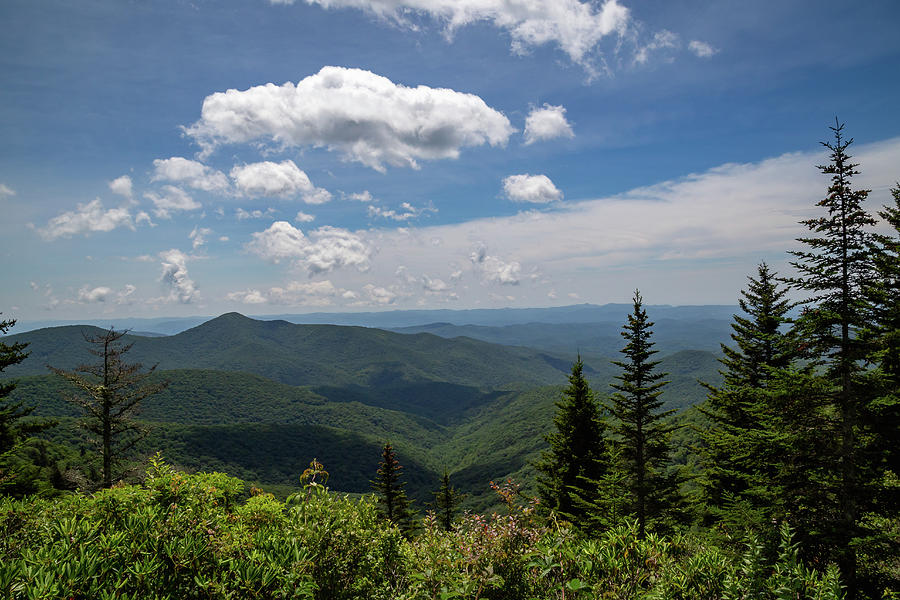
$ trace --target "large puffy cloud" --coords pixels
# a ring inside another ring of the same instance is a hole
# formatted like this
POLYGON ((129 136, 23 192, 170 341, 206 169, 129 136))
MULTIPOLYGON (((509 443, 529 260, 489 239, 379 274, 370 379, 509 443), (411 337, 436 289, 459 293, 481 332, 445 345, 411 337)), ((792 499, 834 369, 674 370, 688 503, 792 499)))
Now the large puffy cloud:
POLYGON ((153 161, 154 171, 150 181, 170 181, 185 185, 192 188, 210 192, 226 192, 229 188, 228 178, 221 172, 199 162, 181 157, 172 157, 167 159, 157 159, 153 161))
POLYGON ((312 274, 326 272, 345 267, 355 267, 361 270, 367 270, 372 249, 358 235, 344 229, 326 226, 311 231, 307 237, 301 230, 284 221, 277 221, 264 231, 252 234, 252 242, 247 244, 247 250, 262 258, 278 263, 286 259, 304 267, 312 274))
POLYGON ((154 213, 158 218, 167 219, 171 219, 171 212, 176 212, 196 210, 203 206, 180 188, 171 185, 163 186, 163 193, 161 194, 154 192, 145 192, 144 197, 152 201, 155 207, 154 213))
MULTIPOLYGON (((603 39, 609 36, 622 37, 630 26, 630 11, 615 0, 606 0, 598 9, 593 2, 578 0, 305 0, 311 4, 317 4, 326 8, 358 8, 401 24, 410 24, 407 17, 411 12, 422 13, 447 24, 449 34, 456 28, 480 21, 490 22, 510 35, 513 51, 520 54, 543 44, 555 44, 569 56, 571 60, 590 67, 589 55, 603 39)), ((279 4, 292 4, 294 0, 270 0, 279 4)))
POLYGON ((563 196, 561 192, 546 175, 538 175, 523 174, 507 176, 503 181, 504 192, 511 201, 544 204, 561 200, 563 196))
POLYGON ((480 97, 447 89, 423 86, 407 87, 365 70, 336 67, 326 67, 295 84, 256 86, 243 91, 233 89, 208 96, 203 103, 201 119, 185 130, 209 152, 219 144, 270 141, 279 146, 320 146, 341 152, 346 158, 382 171, 386 165, 417 167, 417 161, 457 157, 462 147, 486 144, 504 145, 514 130, 505 116, 487 105, 480 97))
POLYGON ((560 137, 575 137, 572 129, 565 117, 566 109, 562 106, 556 106, 544 104, 542 108, 533 108, 527 117, 524 132, 525 144, 529 145, 537 141, 552 139, 560 137))
POLYGON ((236 166, 231 170, 230 175, 239 191, 248 196, 255 197, 290 197, 300 195, 307 204, 320 204, 331 200, 331 194, 326 190, 314 186, 305 172, 299 169, 292 160, 286 160, 279 163, 267 161, 240 166, 236 166))
POLYGON ((121 207, 105 209, 100 199, 98 198, 90 202, 82 204, 77 204, 76 210, 65 212, 51 219, 44 228, 38 229, 38 233, 46 240, 52 240, 62 237, 69 237, 80 234, 88 234, 94 232, 108 232, 120 227, 135 228, 128 207, 121 207))
POLYGON ((176 249, 172 249, 158 253, 162 266, 160 280, 167 289, 169 293, 158 301, 173 302, 188 304, 198 301, 200 297, 199 292, 194 282, 189 276, 187 268, 187 255, 176 249))

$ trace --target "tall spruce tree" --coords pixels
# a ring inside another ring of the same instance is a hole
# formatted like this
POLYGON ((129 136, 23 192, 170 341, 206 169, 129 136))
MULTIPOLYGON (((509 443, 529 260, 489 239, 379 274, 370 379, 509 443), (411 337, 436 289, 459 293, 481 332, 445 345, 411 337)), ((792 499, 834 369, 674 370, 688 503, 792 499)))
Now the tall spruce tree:
MULTIPOLYGON (((23 402, 10 400, 9 396, 16 387, 15 381, 5 380, 0 383, 0 490, 8 491, 22 486, 22 474, 12 459, 15 452, 29 436, 53 426, 53 421, 28 418, 36 407, 24 406, 23 402)), ((27 344, 17 342, 9 344, 0 341, 0 373, 7 367, 23 362, 28 355, 25 351, 27 344)), ((0 320, 0 335, 5 335, 7 331, 15 325, 16 320, 0 320)))
POLYGON ((874 275, 871 249, 873 244, 872 229, 876 221, 862 206, 870 191, 852 188, 851 179, 859 173, 847 150, 854 140, 843 137, 843 124, 835 122, 832 141, 822 143, 830 152, 830 163, 817 167, 832 180, 825 197, 816 204, 825 211, 825 215, 803 221, 812 235, 798 239, 808 249, 790 252, 797 259, 791 263, 799 275, 785 281, 811 295, 798 324, 810 340, 810 356, 824 359, 825 373, 835 389, 832 397, 837 433, 834 447, 836 468, 832 472, 838 504, 832 520, 820 524, 824 539, 830 542, 852 599, 857 591, 857 547, 854 541, 867 535, 862 520, 874 497, 873 483, 879 479, 878 465, 867 457, 866 447, 871 438, 865 430, 873 395, 862 363, 869 353, 864 333, 871 310, 867 290, 874 275))
POLYGON ((776 425, 770 417, 776 409, 774 400, 768 390, 770 381, 777 376, 777 370, 790 367, 797 354, 797 340, 791 331, 785 330, 793 304, 786 298, 788 290, 778 285, 777 276, 764 261, 758 266, 756 278, 750 276, 748 286, 739 301, 743 314, 734 316, 732 326, 732 346, 722 344, 723 385, 719 387, 708 386, 709 395, 701 410, 710 420, 711 426, 703 434, 702 458, 704 469, 701 487, 704 502, 715 520, 741 528, 768 525, 774 509, 773 504, 781 494, 772 486, 772 474, 778 459, 765 448, 773 439, 765 428, 776 425))
POLYGON ((879 399, 872 410, 873 426, 877 430, 888 468, 900 475, 900 183, 891 189, 893 205, 883 207, 878 214, 890 227, 890 233, 875 233, 872 251, 876 276, 871 279, 868 291, 871 302, 872 313, 869 323, 868 335, 871 342, 869 361, 879 368, 879 399))
POLYGON ((64 395, 65 400, 79 407, 85 413, 80 424, 91 436, 99 450, 101 465, 101 475, 100 486, 109 489, 119 476, 114 470, 116 464, 122 461, 147 432, 135 419, 141 401, 167 388, 168 382, 151 383, 147 381, 155 370, 155 366, 143 372, 141 363, 126 363, 122 357, 133 347, 131 343, 122 345, 121 340, 128 332, 110 329, 103 334, 86 337, 86 342, 93 346, 88 351, 100 360, 95 364, 83 364, 70 371, 49 366, 52 372, 69 382, 78 391, 64 395))
POLYGON ((670 462, 669 436, 675 428, 665 421, 675 410, 662 411, 661 389, 669 382, 662 380, 668 374, 655 371, 660 362, 651 360, 656 351, 651 340, 653 325, 642 305, 642 298, 639 291, 635 291, 632 310, 621 333, 627 343, 621 351, 626 359, 612 363, 622 369, 622 374, 615 377, 618 382, 610 384, 616 391, 611 398, 611 412, 615 419, 612 426, 615 444, 621 456, 621 465, 627 477, 626 486, 629 492, 630 512, 636 516, 640 538, 645 537, 648 526, 660 525, 673 518, 678 502, 678 483, 676 477, 666 472, 670 462))
POLYGON ((431 494, 435 495, 432 505, 435 510, 435 514, 440 525, 446 532, 451 529, 455 515, 456 509, 466 495, 459 492, 450 482, 450 474, 444 469, 439 489, 431 494))
POLYGON ((603 438, 605 427, 599 408, 583 372, 584 364, 579 354, 572 367, 568 386, 563 392, 562 399, 556 402, 557 410, 553 423, 556 430, 544 437, 549 444, 549 449, 543 452, 535 467, 538 472, 538 492, 542 508, 556 512, 577 523, 585 514, 585 509, 574 502, 574 495, 590 502, 596 494, 596 487, 590 480, 598 480, 605 472, 603 438))
POLYGON ((371 483, 377 495, 377 505, 379 514, 385 519, 395 524, 406 534, 413 529, 413 514, 404 489, 406 484, 402 480, 402 467, 391 444, 386 442, 382 450, 382 456, 375 478, 371 483))

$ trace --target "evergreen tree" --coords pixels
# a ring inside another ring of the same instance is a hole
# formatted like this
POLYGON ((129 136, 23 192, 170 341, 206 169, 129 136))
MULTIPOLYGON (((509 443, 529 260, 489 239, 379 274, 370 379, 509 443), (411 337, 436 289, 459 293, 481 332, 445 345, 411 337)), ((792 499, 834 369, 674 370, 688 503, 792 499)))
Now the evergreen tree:
POLYGON ((595 497, 595 486, 588 482, 600 479, 604 471, 602 460, 604 452, 603 436, 605 427, 597 404, 583 373, 583 363, 580 354, 572 367, 568 387, 564 390, 562 399, 556 403, 558 409, 553 422, 556 430, 544 437, 550 446, 535 465, 538 475, 538 492, 542 508, 559 513, 576 523, 585 516, 585 510, 573 503, 573 494, 589 502, 595 497))
POLYGON ((872 343, 869 361, 879 368, 879 398, 871 414, 873 426, 877 432, 888 467, 896 474, 900 474, 900 182, 891 191, 893 198, 893 206, 884 206, 879 215, 893 230, 888 234, 875 234, 872 253, 876 275, 871 279, 868 291, 872 308, 868 334, 872 343))
POLYGON ((441 478, 441 483, 439 489, 432 493, 435 497, 432 505, 435 509, 436 515, 439 523, 445 531, 449 531, 452 526, 456 508, 465 497, 465 494, 460 493, 451 485, 449 473, 445 470, 441 478))
POLYGON ((711 420, 711 427, 703 433, 703 451, 704 476, 701 482, 701 494, 714 519, 743 528, 766 524, 770 521, 773 503, 778 495, 772 488, 772 466, 780 462, 763 447, 770 439, 765 427, 773 424, 769 416, 776 408, 767 387, 777 370, 789 367, 796 356, 797 341, 791 331, 784 331, 793 304, 786 299, 787 289, 779 287, 776 275, 764 262, 757 268, 757 278, 749 277, 749 284, 739 303, 744 315, 734 315, 731 338, 734 346, 722 345, 723 385, 719 387, 707 386, 710 391, 707 401, 700 409, 711 420))
MULTIPOLYGON (((15 381, 5 380, 0 383, 0 489, 9 492, 23 486, 22 473, 13 456, 29 436, 55 425, 52 421, 33 419, 27 419, 36 407, 25 407, 22 402, 13 402, 8 398, 16 386, 15 381)), ((20 363, 29 355, 24 351, 28 344, 18 342, 11 344, 0 342, 0 373, 7 367, 20 363)), ((15 325, 16 320, 0 320, 0 336, 4 334, 15 325)))
POLYGON ((375 478, 371 483, 377 494, 377 502, 378 510, 382 518, 395 524, 405 533, 410 531, 413 527, 413 514, 404 489, 406 484, 401 480, 403 468, 397 459, 395 451, 390 443, 385 443, 382 452, 382 457, 375 478))
POLYGON ((611 412, 615 418, 613 426, 614 442, 622 458, 621 468, 626 472, 631 512, 637 518, 640 538, 645 536, 648 525, 660 524, 672 517, 678 502, 677 479, 666 472, 669 464, 669 435, 674 427, 665 421, 674 411, 661 411, 662 402, 660 398, 666 373, 655 372, 659 362, 651 360, 656 351, 651 340, 653 323, 649 321, 639 291, 635 291, 632 311, 621 334, 627 343, 621 352, 626 358, 622 361, 613 361, 623 372, 615 378, 619 381, 610 385, 617 391, 612 396, 611 412))
POLYGON ((847 150, 853 140, 843 138, 843 124, 837 122, 832 129, 834 141, 822 143, 830 152, 830 163, 817 167, 832 179, 827 194, 817 205, 825 210, 826 215, 803 221, 812 234, 798 240, 807 246, 806 250, 790 252, 796 259, 792 264, 799 275, 786 281, 811 294, 799 324, 810 341, 810 356, 824 359, 825 372, 835 391, 832 396, 837 434, 834 447, 836 468, 832 472, 838 504, 830 522, 822 523, 823 539, 831 543, 852 599, 856 593, 857 549, 853 540, 865 536, 862 519, 874 496, 873 482, 879 480, 878 465, 868 459, 866 446, 872 439, 865 430, 873 393, 862 361, 870 354, 864 335, 871 309, 868 289, 874 275, 870 252, 873 244, 872 230, 876 220, 861 206, 870 191, 852 189, 851 178, 859 173, 847 150))
POLYGON ((132 344, 121 345, 120 340, 128 332, 111 329, 101 335, 85 338, 87 342, 97 348, 89 348, 89 352, 101 360, 96 364, 80 365, 71 372, 49 366, 51 371, 71 383, 79 392, 64 396, 67 401, 81 408, 84 413, 80 425, 89 432, 98 447, 102 464, 101 487, 110 488, 118 476, 113 473, 114 465, 122 460, 128 453, 148 433, 134 420, 140 401, 166 388, 169 382, 150 383, 146 381, 155 370, 155 366, 144 372, 140 363, 131 364, 124 362, 123 355, 131 349, 132 344))

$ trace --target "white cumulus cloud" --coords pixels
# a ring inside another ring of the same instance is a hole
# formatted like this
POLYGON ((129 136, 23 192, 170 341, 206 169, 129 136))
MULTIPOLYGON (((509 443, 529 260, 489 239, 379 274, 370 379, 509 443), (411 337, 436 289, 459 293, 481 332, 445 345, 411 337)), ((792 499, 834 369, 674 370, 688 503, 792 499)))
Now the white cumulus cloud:
POLYGON ((131 296, 136 290, 136 286, 127 283, 121 290, 116 291, 109 287, 105 286, 100 286, 92 287, 86 284, 78 290, 77 301, 81 303, 104 303, 111 301, 117 304, 127 304, 131 303, 131 296))
POLYGON ((171 249, 159 253, 162 268, 160 280, 167 289, 169 294, 157 300, 165 302, 176 302, 184 304, 189 304, 199 300, 200 294, 194 282, 189 276, 187 268, 187 255, 176 249, 171 249))
POLYGON ((116 194, 124 197, 130 200, 133 196, 133 192, 132 188, 133 186, 130 176, 126 175, 123 175, 107 183, 111 191, 116 194))
POLYGON ((497 257, 487 254, 487 247, 483 244, 479 244, 476 248, 470 255, 470 259, 483 281, 490 283, 498 283, 504 285, 518 285, 520 281, 521 266, 519 262, 515 261, 507 262, 497 257))
MULTIPOLYGON (((603 39, 611 36, 618 39, 625 35, 631 23, 630 11, 615 0, 607 0, 598 6, 596 2, 577 0, 305 0, 310 4, 317 4, 325 8, 356 8, 403 25, 414 26, 407 17, 412 13, 426 15, 445 24, 449 36, 457 28, 478 22, 488 22, 509 34, 513 51, 521 55, 538 46, 552 43, 567 54, 572 61, 591 69, 591 56, 603 39)), ((294 0, 269 0, 274 3, 291 4, 294 0)))
POLYGON ((554 106, 545 103, 542 108, 533 108, 527 117, 524 132, 525 144, 529 145, 537 141, 547 140, 562 137, 574 138, 574 133, 565 116, 566 110, 563 106, 554 106))
POLYGON ((345 267, 355 267, 362 271, 367 270, 372 249, 358 235, 344 229, 327 226, 311 231, 309 237, 286 221, 277 221, 264 231, 252 234, 252 240, 246 247, 248 251, 264 259, 277 263, 285 260, 289 260, 307 269, 311 275, 326 272, 345 267))
POLYGON ((272 197, 276 196, 284 198, 300 195, 307 204, 320 204, 331 200, 331 194, 326 190, 314 186, 305 172, 299 169, 292 160, 286 160, 279 163, 267 161, 240 166, 236 166, 231 170, 230 175, 239 191, 249 197, 272 197))
POLYGON ((561 200, 564 196, 561 192, 546 175, 519 174, 506 177, 503 181, 504 194, 512 201, 540 204, 544 204, 561 200))
POLYGON ((155 206, 154 213, 155 216, 162 219, 171 219, 171 213, 175 212, 196 210, 202 207, 200 203, 193 199, 190 195, 180 188, 170 185, 164 185, 162 194, 154 192, 145 192, 144 197, 152 202, 155 206))
POLYGON ((480 97, 447 89, 423 86, 407 87, 366 70, 324 66, 317 74, 306 77, 296 84, 289 82, 279 86, 270 83, 241 91, 233 89, 208 96, 203 103, 201 119, 186 129, 186 133, 197 140, 207 153, 224 143, 271 142, 278 146, 322 146, 341 153, 347 158, 383 172, 385 164, 418 168, 418 160, 431 160, 457 157, 462 147, 484 145, 504 145, 514 130, 505 116, 487 105, 480 97))
POLYGON ((157 159, 153 161, 154 171, 150 181, 170 181, 185 185, 192 188, 210 192, 226 192, 230 186, 225 174, 199 162, 181 157, 173 157, 166 159, 157 159))
POLYGON ((127 207, 121 207, 105 209, 100 199, 98 198, 90 202, 82 204, 77 204, 76 210, 65 212, 51 219, 44 228, 38 229, 38 233, 46 240, 52 240, 62 237, 69 237, 80 234, 88 234, 92 232, 108 232, 119 227, 126 227, 133 230, 134 226, 131 215, 127 207))
POLYGON ((302 223, 307 223, 311 222, 315 220, 315 216, 302 211, 298 211, 297 215, 295 217, 295 222, 302 223))

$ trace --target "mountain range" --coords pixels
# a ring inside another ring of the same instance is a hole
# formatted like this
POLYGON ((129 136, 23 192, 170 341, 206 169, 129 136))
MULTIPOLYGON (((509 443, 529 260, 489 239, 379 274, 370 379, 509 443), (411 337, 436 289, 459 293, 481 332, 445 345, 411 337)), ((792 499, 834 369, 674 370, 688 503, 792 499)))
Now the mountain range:
MULTIPOLYGON (((187 468, 221 470, 263 485, 291 485, 314 456, 332 471, 331 486, 346 492, 367 492, 378 463, 380 446, 390 440, 399 450, 412 497, 425 501, 445 468, 459 488, 471 494, 470 506, 477 508, 487 502, 487 482, 512 475, 528 484, 531 476, 530 463, 540 454, 560 394, 578 350, 582 348, 590 381, 602 400, 617 369, 609 361, 622 342, 615 341, 616 325, 601 321, 596 324, 530 323, 501 326, 434 324, 392 331, 365 327, 291 323, 281 320, 257 320, 231 312, 172 336, 152 337, 130 334, 122 341, 133 344, 125 360, 158 366, 154 378, 171 382, 165 391, 144 400, 140 418, 153 428, 142 449, 148 453, 161 449, 166 457, 187 468)), ((85 441, 73 425, 78 411, 64 400, 66 383, 47 372, 47 365, 67 369, 92 360, 85 339, 104 331, 93 326, 81 325, 40 329, 7 337, 4 342, 28 342, 29 358, 2 374, 20 379, 14 397, 37 407, 36 414, 56 417, 61 423, 47 435, 61 443, 83 448, 85 441)), ((670 373, 664 398, 670 407, 682 409, 700 402, 706 392, 697 379, 716 383, 718 364, 709 339, 722 337, 718 320, 698 316, 697 321, 664 319, 659 322, 662 369, 670 373)))

